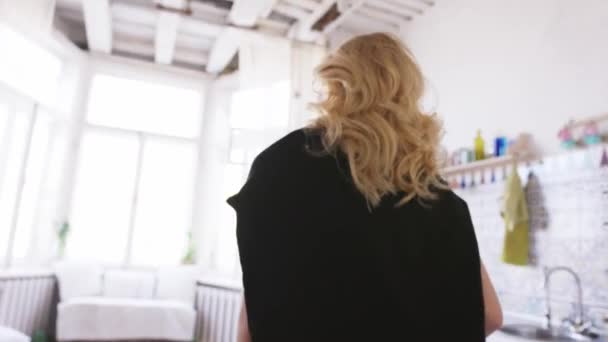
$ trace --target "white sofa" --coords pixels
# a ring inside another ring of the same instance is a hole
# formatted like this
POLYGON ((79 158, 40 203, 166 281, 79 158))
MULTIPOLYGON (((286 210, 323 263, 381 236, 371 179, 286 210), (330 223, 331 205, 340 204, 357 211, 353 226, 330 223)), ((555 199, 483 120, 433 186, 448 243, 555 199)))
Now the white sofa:
POLYGON ((22 333, 10 328, 6 327, 0 326, 0 341, 3 342, 30 342, 30 338, 22 333))
POLYGON ((98 266, 81 264, 64 264, 56 267, 56 273, 59 281, 60 297, 57 314, 56 341, 72 341, 140 340, 193 341, 196 317, 194 303, 197 269, 189 266, 166 268, 150 271, 124 270, 105 270, 98 266))

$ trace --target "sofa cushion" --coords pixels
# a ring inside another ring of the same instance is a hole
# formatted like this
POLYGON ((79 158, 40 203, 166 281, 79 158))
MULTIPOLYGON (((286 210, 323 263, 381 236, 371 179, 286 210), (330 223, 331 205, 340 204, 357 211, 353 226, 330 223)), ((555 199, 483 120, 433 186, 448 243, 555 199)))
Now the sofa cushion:
POLYGON ((152 272, 129 270, 107 270, 103 277, 103 297, 122 298, 134 298, 151 299, 154 295, 156 279, 156 275, 152 272))
POLYGON ((196 313, 192 306, 187 305, 179 301, 148 299, 95 297, 83 297, 81 298, 73 298, 58 305, 56 334, 59 341, 82 340, 118 340, 141 339, 155 339, 175 341, 193 341, 196 313))
POLYGON ((103 269, 99 264, 71 262, 60 262, 54 265, 54 269, 59 283, 59 294, 62 301, 72 298, 86 296, 93 296, 100 295, 102 291, 102 283, 103 269))
POLYGON ((196 289, 196 280, 200 275, 201 271, 198 266, 176 266, 170 267, 160 267, 157 272, 157 278, 158 280, 156 292, 156 298, 162 299, 179 300, 194 306, 195 291, 196 289))
POLYGON ((30 338, 24 334, 13 329, 6 327, 0 326, 0 341, 5 342, 30 342, 30 338))

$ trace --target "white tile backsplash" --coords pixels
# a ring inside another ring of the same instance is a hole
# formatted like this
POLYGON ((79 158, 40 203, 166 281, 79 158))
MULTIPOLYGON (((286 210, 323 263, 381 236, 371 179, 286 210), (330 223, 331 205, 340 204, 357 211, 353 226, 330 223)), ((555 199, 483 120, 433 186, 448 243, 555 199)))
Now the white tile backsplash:
MULTIPOLYGON (((608 313, 608 167, 600 168, 601 147, 577 151, 544 159, 542 163, 519 166, 518 171, 526 185, 526 192, 530 216, 530 266, 514 266, 503 263, 501 257, 505 225, 500 215, 501 198, 504 190, 504 179, 496 176, 497 182, 482 184, 476 181, 475 186, 455 190, 468 203, 477 234, 482 258, 499 292, 505 310, 542 315, 544 308, 544 292, 542 288, 542 266, 566 265, 572 268, 581 276, 587 312, 599 317, 608 313)), ((552 292, 557 306, 568 309, 575 296, 572 279, 567 276, 556 276, 552 284, 552 292)))

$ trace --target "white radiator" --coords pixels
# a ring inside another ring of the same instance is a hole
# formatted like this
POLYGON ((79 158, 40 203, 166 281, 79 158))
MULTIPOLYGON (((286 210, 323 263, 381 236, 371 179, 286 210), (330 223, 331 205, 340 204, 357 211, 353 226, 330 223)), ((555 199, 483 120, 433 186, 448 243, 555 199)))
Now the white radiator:
POLYGON ((237 324, 241 306, 242 297, 240 289, 236 288, 213 285, 199 282, 197 286, 196 301, 197 318, 196 337, 196 342, 235 342, 237 337, 237 324))
POLYGON ((53 330, 57 300, 57 293, 56 280, 54 276, 50 274, 42 275, 10 275, 0 276, 0 326, 10 327, 31 336, 38 332, 44 333, 48 337, 54 337, 53 330))

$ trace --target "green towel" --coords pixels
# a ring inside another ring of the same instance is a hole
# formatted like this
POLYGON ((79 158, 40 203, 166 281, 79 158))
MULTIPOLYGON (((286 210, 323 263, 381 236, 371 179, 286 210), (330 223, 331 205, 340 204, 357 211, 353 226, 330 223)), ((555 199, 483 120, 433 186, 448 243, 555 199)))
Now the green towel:
POLYGON ((503 198, 502 213, 505 224, 505 238, 503 247, 502 260, 506 263, 517 265, 524 265, 528 264, 529 237, 528 234, 528 212, 524 189, 515 165, 514 164, 513 169, 506 182, 505 193, 503 198))

